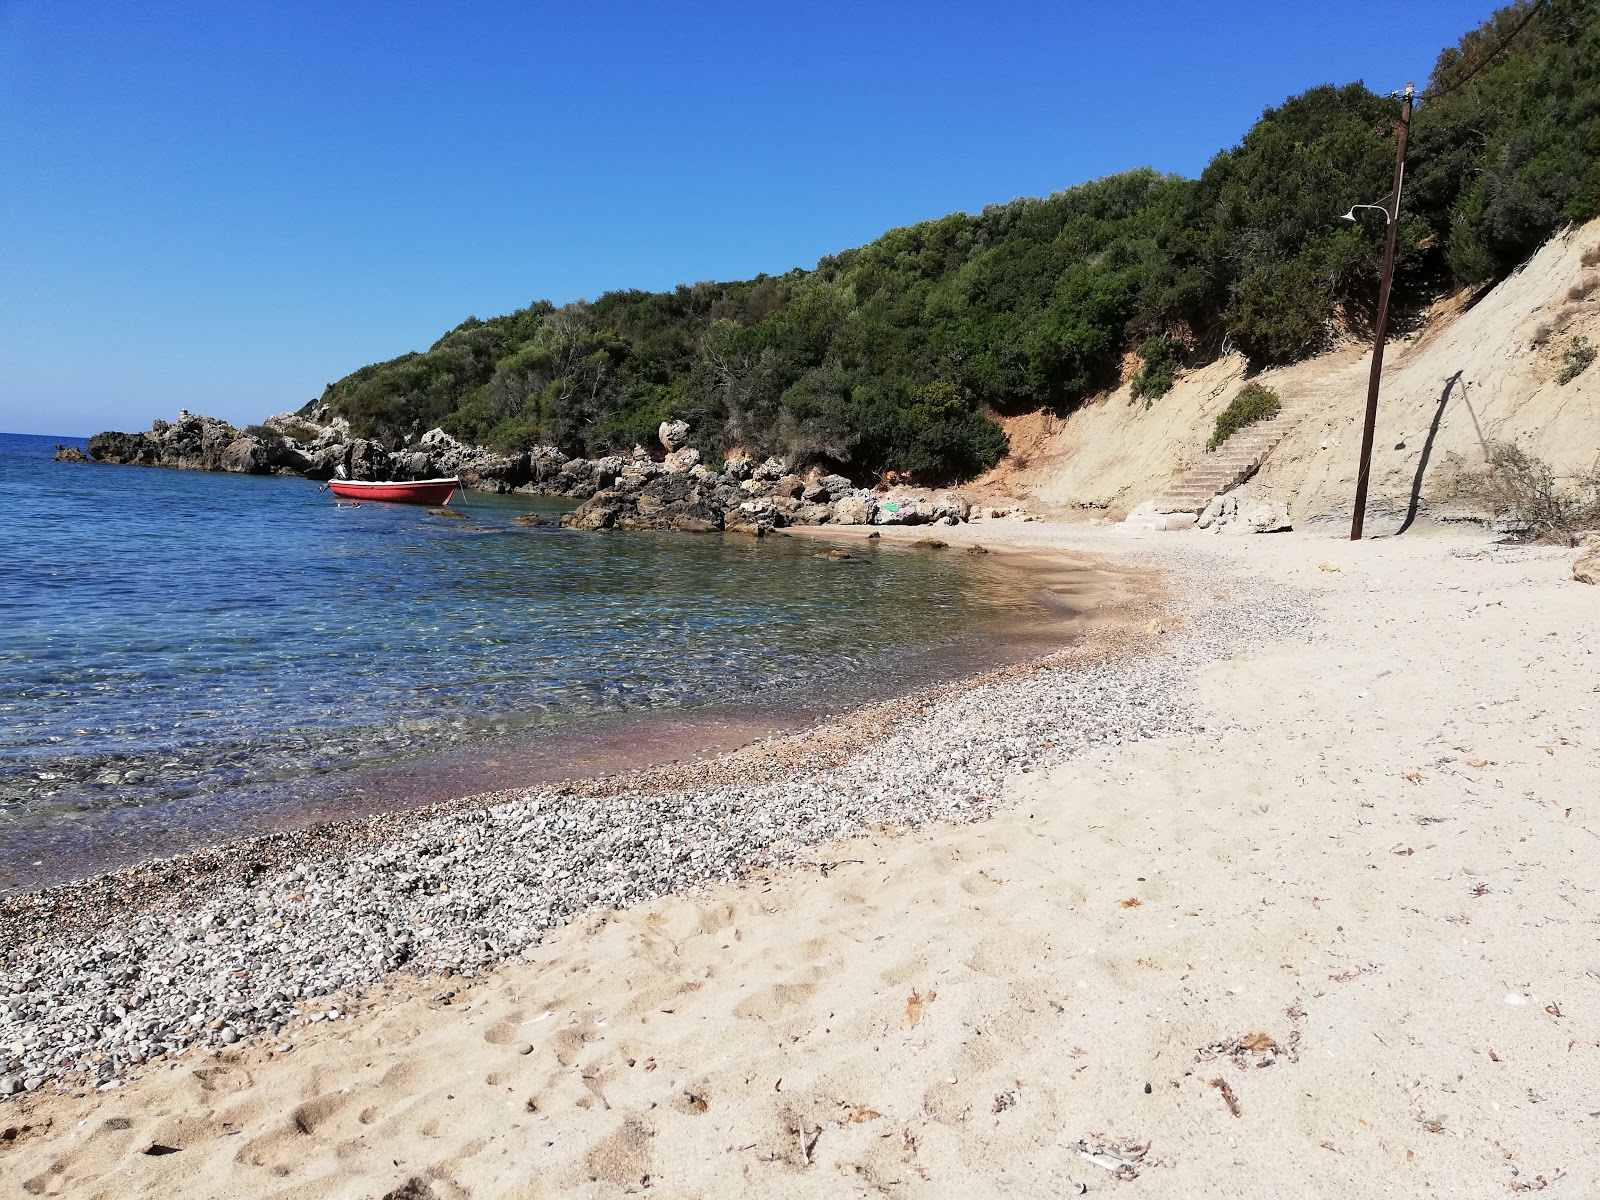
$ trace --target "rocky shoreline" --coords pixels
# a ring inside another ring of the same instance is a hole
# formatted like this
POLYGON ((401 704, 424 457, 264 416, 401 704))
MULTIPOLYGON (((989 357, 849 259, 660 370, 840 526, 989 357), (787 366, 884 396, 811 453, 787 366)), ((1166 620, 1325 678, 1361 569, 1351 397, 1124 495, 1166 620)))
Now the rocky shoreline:
POLYGON ((630 905, 652 897, 792 861, 809 846, 874 828, 981 819, 998 808, 1007 776, 1064 760, 1091 747, 1195 731, 1194 717, 1174 700, 1192 671, 1243 646, 1306 627, 1310 609, 1283 592, 1239 595, 1201 560, 1181 572, 1188 600, 1210 615, 1204 623, 1169 634, 1166 621, 1098 626, 1072 651, 876 709, 874 733, 851 721, 781 742, 765 769, 745 753, 696 767, 692 780, 659 778, 494 795, 425 812, 258 839, 229 848, 0 902, 0 1094, 115 1087, 142 1066, 199 1047, 225 1047, 254 1036, 291 1037, 295 1027, 348 1013, 351 995, 395 970, 469 977, 537 946, 543 931, 596 907, 630 905), (143 902, 125 894, 115 902, 123 920, 108 923, 96 898, 138 888, 154 879, 143 902))
POLYGON ((548 445, 510 456, 460 442, 441 429, 430 430, 412 444, 393 451, 375 441, 353 437, 348 421, 321 405, 305 413, 276 415, 244 431, 218 419, 181 412, 176 422, 157 421, 144 433, 102 432, 89 439, 87 458, 73 447, 58 448, 57 461, 135 465, 233 473, 287 475, 326 481, 338 475, 356 480, 411 480, 455 476, 471 490, 567 498, 582 502, 561 524, 584 530, 645 529, 762 534, 791 525, 879 525, 955 524, 968 520, 972 505, 957 492, 859 487, 848 478, 814 468, 799 474, 777 457, 759 461, 735 449, 713 470, 687 442, 690 427, 683 421, 662 422, 657 432, 658 452, 636 445, 629 457, 573 458, 548 445))

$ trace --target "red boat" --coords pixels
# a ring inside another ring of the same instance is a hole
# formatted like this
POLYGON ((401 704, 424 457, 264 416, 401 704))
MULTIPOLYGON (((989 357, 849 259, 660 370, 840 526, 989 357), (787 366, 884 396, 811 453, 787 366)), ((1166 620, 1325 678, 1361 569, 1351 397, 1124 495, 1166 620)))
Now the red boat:
POLYGON ((434 505, 444 505, 448 503, 460 480, 454 477, 445 479, 382 482, 333 479, 327 483, 334 495, 351 499, 434 505))

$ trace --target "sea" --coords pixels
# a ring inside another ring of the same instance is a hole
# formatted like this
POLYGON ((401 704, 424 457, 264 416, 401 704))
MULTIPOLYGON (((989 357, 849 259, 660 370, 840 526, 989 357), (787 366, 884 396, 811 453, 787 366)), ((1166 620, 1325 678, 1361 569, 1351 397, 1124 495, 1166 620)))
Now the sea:
POLYGON ((460 492, 451 504, 471 519, 445 520, 420 507, 374 503, 342 508, 313 480, 52 461, 57 444, 84 447, 81 439, 0 434, 0 894, 33 888, 266 830, 438 801, 456 795, 608 773, 703 755, 1039 649, 1055 635, 1034 582, 981 556, 872 541, 851 546, 848 560, 827 557, 827 545, 801 538, 640 532, 592 534, 557 524, 569 501, 460 492), (529 511, 545 515, 542 527, 514 523, 529 511))

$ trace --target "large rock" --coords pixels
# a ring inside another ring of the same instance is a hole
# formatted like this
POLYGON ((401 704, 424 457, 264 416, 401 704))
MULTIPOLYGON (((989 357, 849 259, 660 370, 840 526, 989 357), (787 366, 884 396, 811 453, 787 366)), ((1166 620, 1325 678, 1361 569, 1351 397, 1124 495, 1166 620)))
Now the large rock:
POLYGON ((261 474, 270 472, 272 465, 272 455, 259 439, 253 436, 244 436, 233 441, 224 449, 219 461, 220 468, 224 471, 236 473, 261 474))
POLYGON ((1585 537, 1572 567, 1572 578, 1576 581, 1592 585, 1600 585, 1600 535, 1590 535, 1585 537))
POLYGON ((560 524, 564 527, 582 530, 595 531, 612 528, 623 513, 624 506, 620 498, 613 492, 600 492, 561 517, 560 524))
POLYGON ((753 470, 752 474, 754 478, 765 481, 775 482, 787 474, 787 468, 782 459, 774 456, 768 458, 753 470))
POLYGON ((1263 533, 1287 531, 1292 529, 1287 506, 1279 502, 1262 501, 1239 508, 1238 515, 1224 527, 1228 532, 1263 533))
POLYGON ((798 500, 803 496, 807 486, 806 482, 802 477, 792 474, 782 475, 773 485, 772 493, 775 498, 786 498, 798 500))
POLYGON ((815 479, 808 483, 802 494, 802 498, 811 503, 833 503, 852 493, 855 487, 848 478, 835 474, 828 474, 815 479))
POLYGON ((844 525, 868 525, 873 523, 877 505, 874 497, 866 493, 859 493, 842 497, 832 504, 832 522, 844 525))
POLYGON ((668 472, 687 472, 696 466, 700 460, 699 451, 692 447, 686 447, 672 451, 667 455, 663 465, 668 472))
POLYGON ((75 463, 91 463, 95 460, 76 447, 57 444, 53 461, 75 463))
POLYGON ((345 471, 350 479, 362 481, 381 481, 392 477, 389 452, 378 442, 366 439, 358 439, 350 443, 344 462, 345 471))
POLYGON ((873 524, 886 525, 898 524, 913 525, 924 524, 934 519, 934 504, 915 496, 893 495, 879 500, 873 518, 873 524))
POLYGON ((726 455, 723 466, 723 474, 735 481, 741 481, 749 478, 754 470, 754 463, 751 457, 741 450, 732 450, 726 455))
POLYGON ((686 446, 690 430, 689 424, 682 420, 669 420, 659 423, 657 434, 658 438, 668 453, 680 450, 686 446))
POLYGON ((759 537, 769 533, 775 527, 777 514, 771 501, 764 499, 745 500, 735 508, 725 513, 724 526, 725 531, 744 533, 759 537))
POLYGON ((144 434, 107 431, 92 436, 87 443, 88 454, 96 461, 117 464, 159 465, 159 441, 150 435, 144 434))

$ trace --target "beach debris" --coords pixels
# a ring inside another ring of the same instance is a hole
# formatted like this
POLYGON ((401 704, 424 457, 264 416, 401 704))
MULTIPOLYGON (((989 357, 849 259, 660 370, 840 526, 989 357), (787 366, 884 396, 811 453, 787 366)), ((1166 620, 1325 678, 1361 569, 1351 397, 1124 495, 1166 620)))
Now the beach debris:
POLYGON ((1508 1005, 1519 1006, 1527 1003, 1527 997, 1521 993, 1512 991, 1514 992, 1507 992, 1504 998, 1504 1003, 1508 1005))
POLYGON ((814 1150, 823 1130, 822 1126, 818 1125, 814 1134, 807 1138, 804 1122, 800 1122, 792 1131, 797 1138, 801 1163, 805 1166, 811 1165, 814 1150))
POLYGON ((1295 1060, 1299 1036, 1298 1032, 1290 1034, 1288 1046, 1281 1045, 1266 1033, 1249 1033, 1203 1046, 1196 1051, 1196 1061, 1201 1062, 1218 1058, 1230 1058, 1239 1069, 1254 1069, 1272 1066, 1281 1059, 1295 1060))
POLYGON ((1142 900, 1138 897, 1129 897, 1119 901, 1120 908, 1129 909, 1142 906, 1142 900))
POLYGON ((905 1011, 909 1026, 915 1028, 920 1022, 924 1014, 925 1008, 937 998, 937 993, 931 989, 925 995, 913 989, 905 1004, 905 1011))
POLYGON ((1209 1080, 1209 1086, 1219 1091, 1231 1114, 1236 1118, 1242 1117, 1242 1109, 1237 1098, 1230 1085, 1225 1079, 1219 1076, 1209 1080))
POLYGON ((864 1105, 856 1105, 847 1118, 850 1123, 859 1124, 880 1118, 882 1114, 864 1105))
POLYGON ((1020 1101, 1020 1085, 1004 1090, 996 1095, 993 1102, 992 1111, 997 1114, 1004 1112, 1016 1106, 1020 1101))
POLYGON ((1101 1168, 1120 1180, 1131 1180, 1138 1177, 1140 1168, 1145 1162, 1151 1144, 1110 1138, 1105 1135, 1095 1135, 1089 1139, 1082 1139, 1074 1147, 1081 1158, 1101 1168))
POLYGON ((149 1156, 163 1156, 178 1153, 181 1148, 159 1143, 153 1143, 141 1153, 149 1156))
POLYGON ((1319 569, 1324 572, 1337 572, 1341 569, 1338 564, 1328 561, 1324 561, 1319 564, 1319 569))

